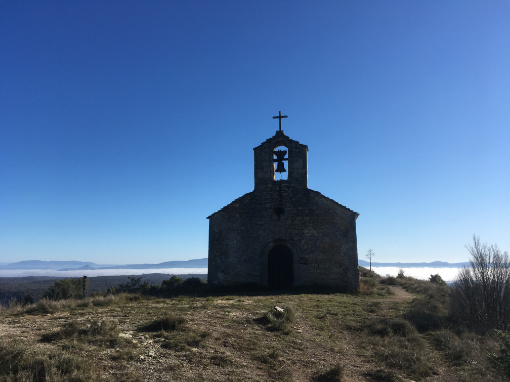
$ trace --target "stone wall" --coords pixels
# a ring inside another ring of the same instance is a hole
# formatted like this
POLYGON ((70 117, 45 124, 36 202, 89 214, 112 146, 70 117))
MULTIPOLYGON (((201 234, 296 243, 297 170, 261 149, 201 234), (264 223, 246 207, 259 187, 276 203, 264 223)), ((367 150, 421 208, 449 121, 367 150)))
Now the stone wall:
POLYGON ((357 247, 356 234, 356 213, 315 191, 307 189, 293 187, 281 181, 275 183, 274 187, 260 192, 255 191, 244 195, 210 217, 209 246, 209 281, 211 285, 230 285, 248 283, 268 285, 268 253, 275 245, 284 244, 293 251, 294 286, 319 285, 351 290, 358 289, 357 247))

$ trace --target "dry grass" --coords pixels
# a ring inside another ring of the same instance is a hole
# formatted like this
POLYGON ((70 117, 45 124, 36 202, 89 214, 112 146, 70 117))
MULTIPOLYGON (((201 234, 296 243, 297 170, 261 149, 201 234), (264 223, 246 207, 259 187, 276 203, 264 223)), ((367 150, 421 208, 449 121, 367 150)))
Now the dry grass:
POLYGON ((510 337, 504 332, 482 335, 452 330, 441 321, 438 326, 420 327, 418 318, 430 313, 443 318, 443 302, 437 305, 429 286, 404 278, 413 294, 403 291, 400 286, 382 284, 375 278, 367 283, 372 291, 356 295, 340 294, 300 294, 255 296, 250 295, 162 298, 147 298, 127 294, 57 302, 42 301, 28 306, 14 306, 0 310, 0 381, 44 380, 49 381, 153 381, 168 380, 191 381, 416 381, 476 381, 478 376, 485 381, 502 381, 507 379, 510 368, 510 337))

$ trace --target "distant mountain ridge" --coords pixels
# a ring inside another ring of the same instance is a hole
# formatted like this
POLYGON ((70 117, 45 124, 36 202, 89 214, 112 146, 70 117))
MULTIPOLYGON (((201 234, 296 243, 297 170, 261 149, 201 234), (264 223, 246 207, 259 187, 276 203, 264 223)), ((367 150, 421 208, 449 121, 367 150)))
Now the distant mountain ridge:
MULTIPOLYGON (((403 263, 399 262, 391 263, 386 263, 372 262, 371 267, 387 267, 410 268, 461 268, 470 266, 470 263, 468 262, 451 263, 439 261, 435 261, 433 262, 409 263, 403 263)), ((369 267, 370 265, 369 261, 360 260, 358 262, 358 266, 369 267)))
POLYGON ((89 266, 93 267, 98 265, 92 262, 72 261, 51 261, 31 260, 18 262, 0 265, 0 269, 17 269, 15 270, 23 269, 30 269, 53 270, 57 270, 61 268, 72 268, 74 269, 85 266, 89 266))
MULTIPOLYGON (((9 270, 53 270, 62 271, 85 270, 125 269, 153 269, 176 268, 208 268, 208 258, 199 259, 170 261, 154 264, 137 264, 115 265, 96 264, 92 262, 72 261, 45 261, 37 260, 23 261, 14 263, 0 264, 0 269, 9 270)), ((386 267, 409 268, 462 268, 469 265, 469 262, 451 263, 438 261, 432 262, 411 263, 391 262, 386 263, 378 262, 372 262, 372 267, 386 267)), ((369 267, 369 262, 359 259, 358 264, 364 267, 369 267)))
POLYGON ((109 265, 97 264, 92 262, 72 261, 50 261, 32 260, 0 265, 0 269, 7 270, 53 270, 62 271, 85 270, 125 269, 152 269, 175 268, 207 268, 208 265, 207 258, 195 259, 184 261, 171 261, 155 264, 137 264, 115 265, 109 265))

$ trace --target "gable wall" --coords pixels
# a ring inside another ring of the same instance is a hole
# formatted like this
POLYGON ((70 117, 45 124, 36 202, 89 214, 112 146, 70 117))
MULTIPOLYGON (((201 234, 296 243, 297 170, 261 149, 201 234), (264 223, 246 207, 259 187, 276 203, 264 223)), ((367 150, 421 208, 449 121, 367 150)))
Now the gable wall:
POLYGON ((323 285, 353 290, 358 288, 357 249, 355 221, 357 214, 316 192, 305 188, 292 186, 287 182, 273 182, 273 186, 247 194, 210 217, 209 246, 209 284, 214 285, 228 285, 248 283, 267 285, 267 254, 274 245, 285 244, 293 251, 294 261, 294 285, 323 285), (274 211, 275 206, 282 206, 285 212, 279 217, 274 211))

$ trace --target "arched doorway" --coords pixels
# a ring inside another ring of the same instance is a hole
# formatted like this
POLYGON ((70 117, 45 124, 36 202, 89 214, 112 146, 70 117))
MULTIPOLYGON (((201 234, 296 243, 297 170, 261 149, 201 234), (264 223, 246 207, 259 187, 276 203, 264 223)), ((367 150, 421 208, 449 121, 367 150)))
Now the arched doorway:
POLYGON ((293 283, 293 255, 291 250, 286 245, 276 245, 269 251, 268 258, 268 284, 271 289, 284 289, 292 287, 293 283))

